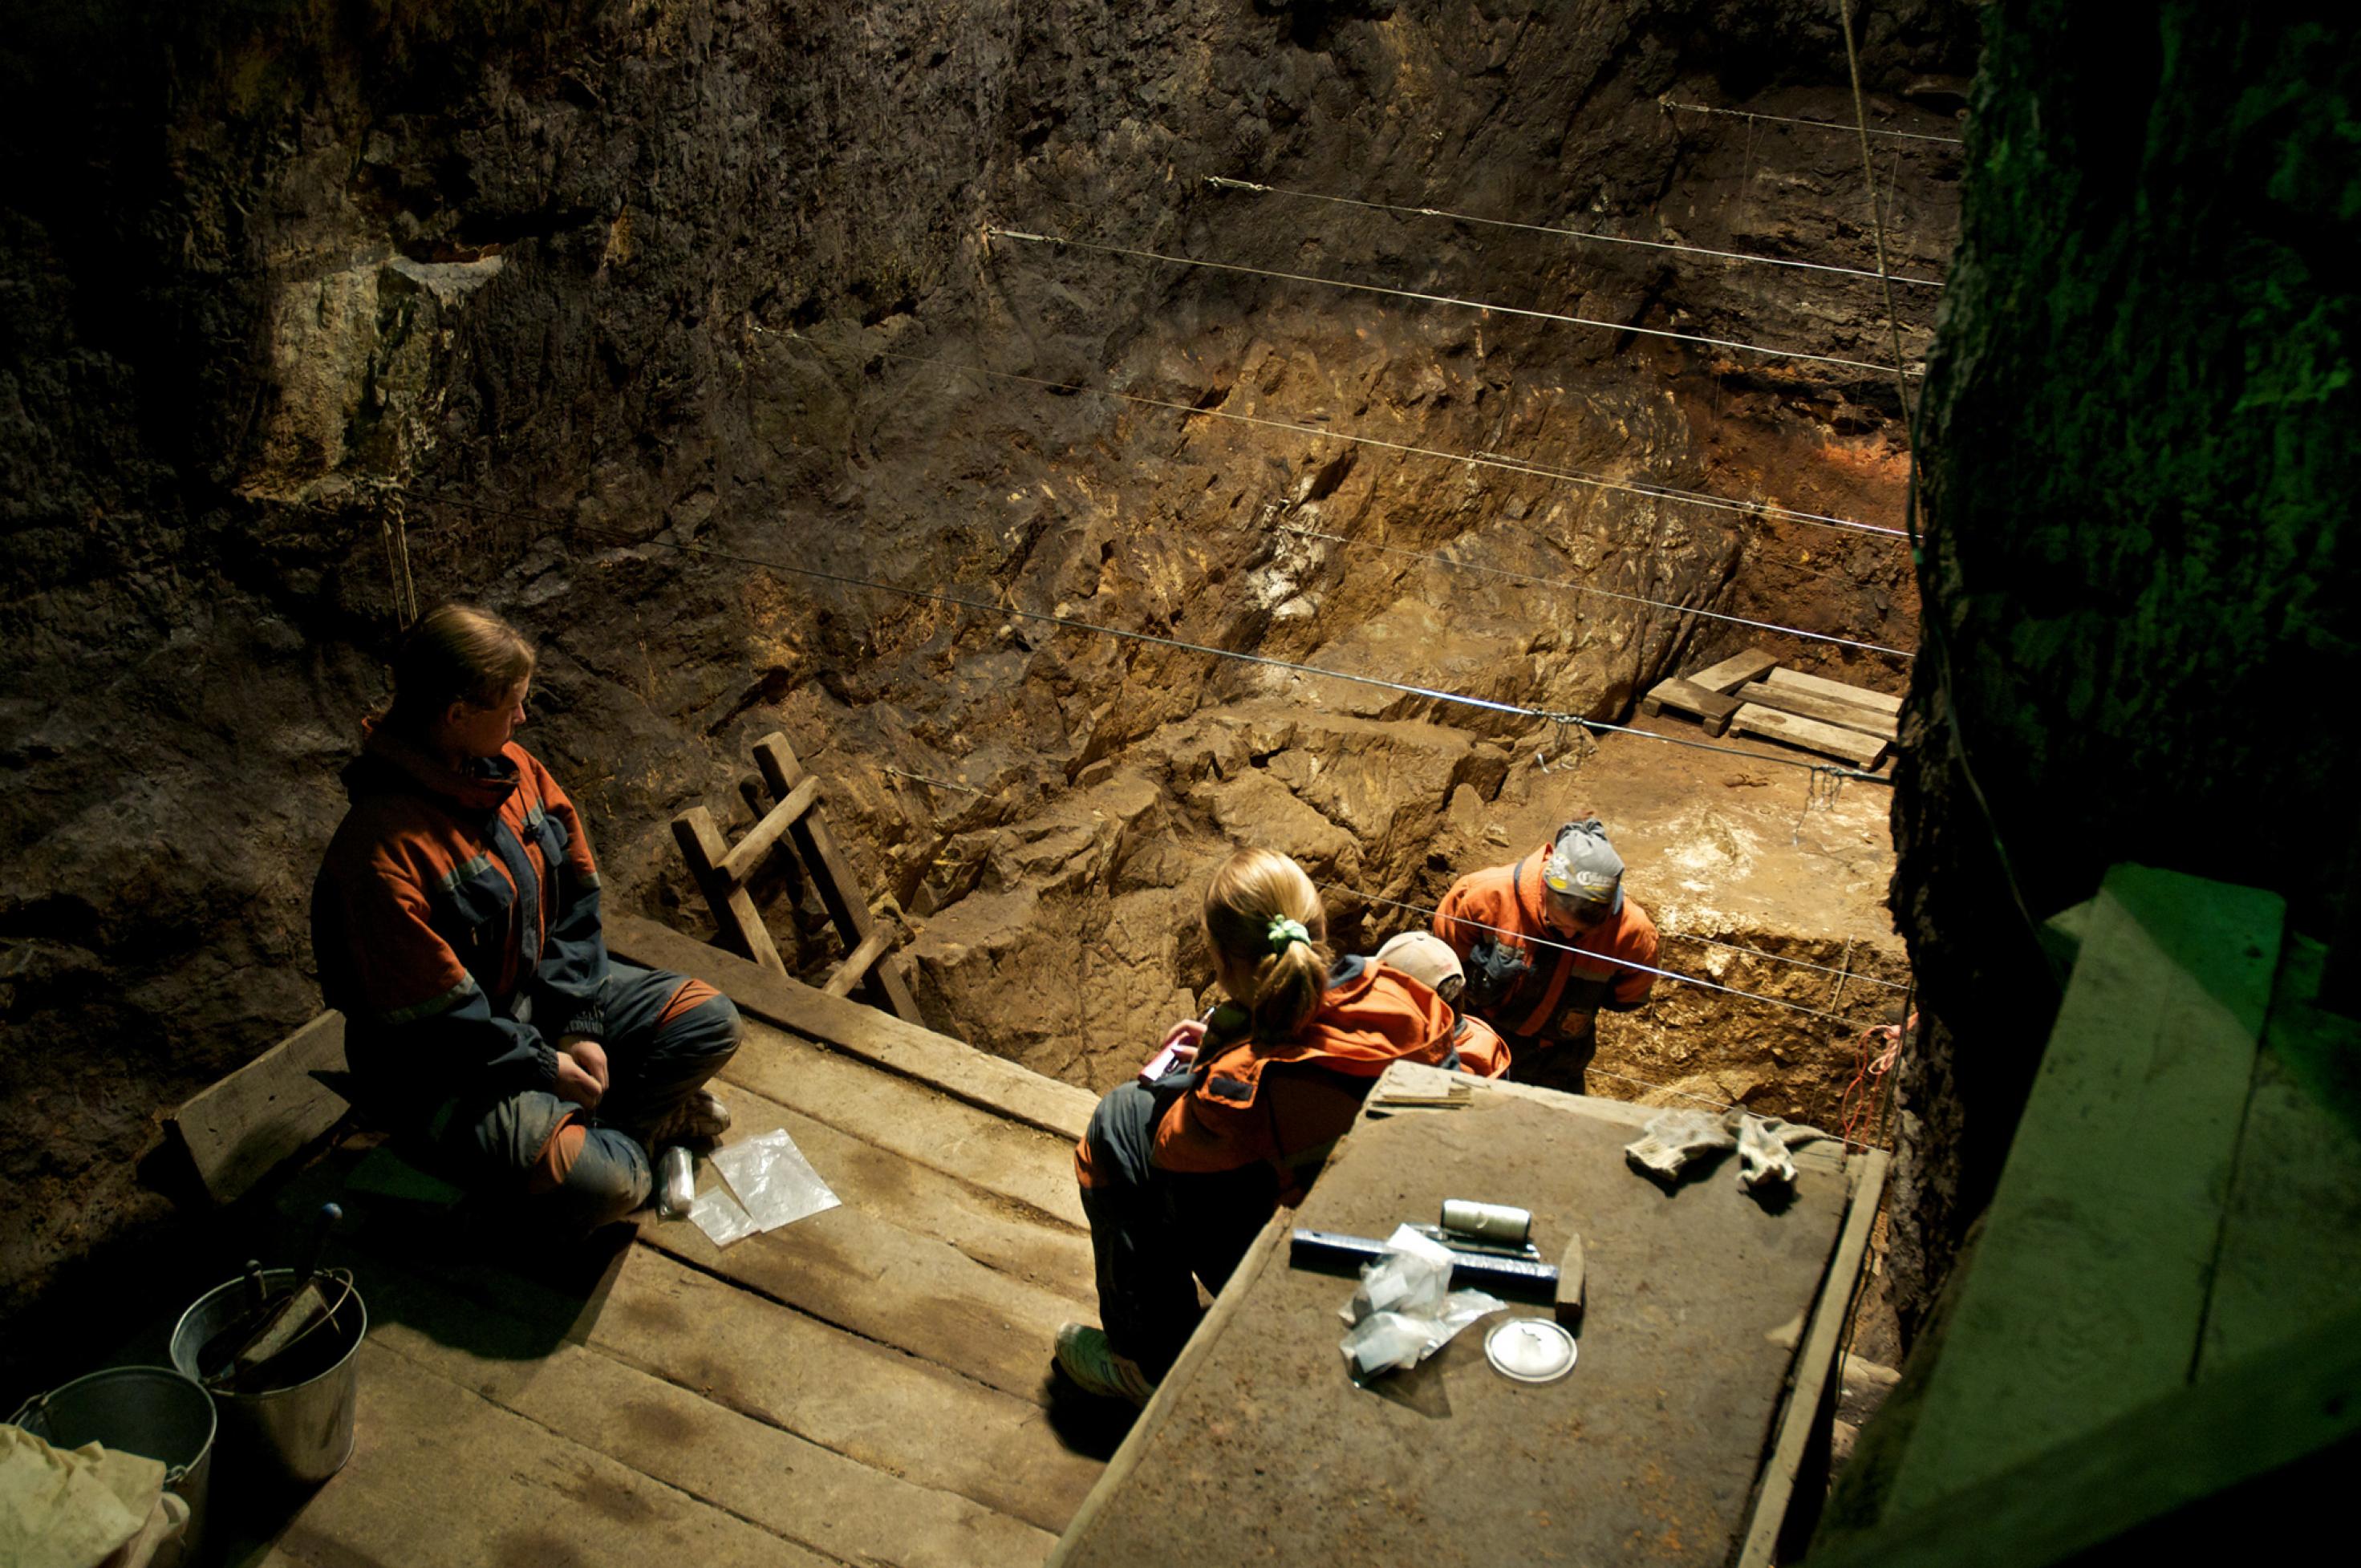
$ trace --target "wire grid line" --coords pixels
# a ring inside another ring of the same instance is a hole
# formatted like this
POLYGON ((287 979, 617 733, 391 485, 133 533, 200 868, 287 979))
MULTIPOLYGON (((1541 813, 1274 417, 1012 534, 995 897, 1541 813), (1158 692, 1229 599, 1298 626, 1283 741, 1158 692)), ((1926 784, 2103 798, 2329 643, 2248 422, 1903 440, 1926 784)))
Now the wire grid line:
POLYGON ((1285 523, 1274 523, 1274 530, 1430 562, 1460 570, 1493 576, 1534 586, 1593 595, 1688 615, 1911 659, 1916 655, 1907 651, 1832 634, 1817 632, 1645 598, 1575 582, 1551 578, 1456 560, 1438 552, 1425 552, 1285 523))
POLYGON ((1811 362, 1868 371, 1883 378, 1890 367, 1874 363, 1576 315, 1356 281, 1244 265, 994 226, 984 229, 985 236, 1204 269, 1372 293, 1490 313, 1690 343, 1777 358, 1811 362))
MULTIPOLYGON (((1749 121, 1795 125, 1841 132, 1855 128, 1839 122, 1829 122, 1675 101, 1667 96, 1658 99, 1661 109, 1742 118, 1749 121)), ((1964 146, 1964 137, 1872 127, 1867 130, 1868 135, 1957 146, 1964 146)))
POLYGON ((1851 981, 1876 985, 1889 989, 1906 992, 1911 988, 1907 983, 1886 981, 1857 971, 1846 970, 1792 957, 1689 933, 1666 931, 1661 934, 1668 938, 1678 939, 1721 948, 1770 960, 1849 978, 1851 981))
POLYGON ((913 781, 937 788, 983 796, 989 792, 972 785, 938 779, 919 773, 877 763, 878 771, 886 774, 913 781))
POLYGON ((638 538, 619 531, 588 524, 581 531, 630 546, 653 546, 846 587, 866 588, 917 601, 974 610, 993 616, 1025 620, 1132 641, 1373 687, 1455 706, 1583 728, 1587 731, 1629 734, 1693 749, 1823 773, 1833 773, 1890 786, 1890 777, 1863 770, 1833 768, 1800 759, 1738 749, 1566 713, 1199 643, 953 594, 907 587, 854 576, 659 538, 638 538))
MULTIPOLYGON (((1761 501, 1735 499, 1642 480, 1616 480, 1597 475, 1493 454, 1457 453, 1287 421, 1187 403, 869 346, 861 352, 913 364, 1025 383, 1060 392, 1085 394, 1201 417, 1214 418, 1459 464, 1495 468, 1522 476, 1563 480, 1600 489, 1843 532, 1875 535, 1907 542, 1905 530, 1824 514, 1817 514, 1761 501)), ((818 347, 818 340, 789 329, 779 334, 818 347)))
MULTIPOLYGON (((1219 176, 1204 176, 1204 183, 1217 188, 1257 194, 1271 194, 1405 214, 1542 234, 1571 240, 1618 245, 1708 257, 1730 261, 1803 269, 1867 280, 1879 280, 1884 276, 1877 271, 1844 266, 1581 230, 1477 215, 1428 206, 1410 206, 1277 186, 1219 176)), ((1891 281, 1929 288, 1942 288, 1942 280, 1894 276, 1891 281)))
MULTIPOLYGON (((1851 0, 1839 1, 1866 184, 1871 206, 1878 272, 1883 284, 1884 299, 1892 332, 1894 358, 1893 368, 1905 428, 1913 433, 1915 448, 1915 418, 1909 400, 1906 371, 1904 367, 1900 323, 1885 255, 1883 207, 1879 197, 1868 137, 1865 101, 1862 92, 1852 23, 1851 0)), ((1910 476, 1915 484, 1915 462, 1910 476)))
MULTIPOLYGON (((1655 967, 1584 948, 1576 945, 1489 925, 1461 916, 1453 916, 1455 923, 1500 935, 1514 936, 1531 946, 1572 953, 1708 990, 1744 998, 1839 1024, 1850 1030, 1874 1026, 1836 1013, 1725 984, 1680 971, 1655 967)), ((1429 916, 1442 913, 1436 908, 1378 897, 1334 882, 1315 884, 1367 902, 1429 916)))

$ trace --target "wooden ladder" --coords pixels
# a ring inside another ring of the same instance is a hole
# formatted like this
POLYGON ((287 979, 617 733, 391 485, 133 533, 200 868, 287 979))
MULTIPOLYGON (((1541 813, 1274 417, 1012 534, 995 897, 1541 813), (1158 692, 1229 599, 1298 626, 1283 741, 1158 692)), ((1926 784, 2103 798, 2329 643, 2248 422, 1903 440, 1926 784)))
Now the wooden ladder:
POLYGON ((672 825, 676 840, 723 936, 756 962, 783 974, 787 969, 748 891, 748 883, 783 839, 789 840, 849 952, 820 987, 828 994, 844 998, 866 984, 898 1016, 916 1025, 925 1023, 898 965, 886 958, 893 931, 874 919, 818 809, 822 781, 804 770, 785 735, 775 732, 758 741, 752 751, 761 777, 743 782, 741 789, 760 817, 735 847, 730 846, 706 807, 695 806, 675 817, 672 825))

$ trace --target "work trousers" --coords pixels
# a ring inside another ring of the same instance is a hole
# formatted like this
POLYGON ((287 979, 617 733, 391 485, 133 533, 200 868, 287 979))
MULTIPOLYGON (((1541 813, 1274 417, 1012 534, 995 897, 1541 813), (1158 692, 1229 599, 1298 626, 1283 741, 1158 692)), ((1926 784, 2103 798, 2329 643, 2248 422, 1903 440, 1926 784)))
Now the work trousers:
POLYGON ((1221 1173, 1172 1172, 1155 1167, 1150 1157, 1156 1122, 1180 1091, 1177 1078, 1157 1087, 1126 1083, 1103 1098, 1087 1130, 1094 1183, 1080 1193, 1093 1240, 1102 1323, 1115 1352, 1133 1359, 1149 1377, 1161 1380, 1192 1332, 1200 1317, 1195 1280, 1218 1293, 1277 1206, 1278 1174, 1265 1162, 1221 1173))
POLYGON ((533 1090, 489 1101, 448 1102, 434 1118, 428 1138, 436 1163, 470 1190, 500 1204, 522 1204, 532 1225, 580 1234, 628 1214, 646 1201, 652 1184, 649 1135, 729 1060, 741 1038, 741 1017, 728 998, 697 980, 610 960, 603 993, 609 1084, 594 1112, 551 1092, 533 1090))

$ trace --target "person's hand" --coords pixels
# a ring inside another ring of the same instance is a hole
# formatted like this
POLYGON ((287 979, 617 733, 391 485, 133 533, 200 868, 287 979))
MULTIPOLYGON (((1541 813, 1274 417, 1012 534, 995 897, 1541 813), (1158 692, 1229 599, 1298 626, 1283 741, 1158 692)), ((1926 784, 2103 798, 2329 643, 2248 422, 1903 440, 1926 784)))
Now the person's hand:
POLYGON ((1172 1052, 1176 1065, 1186 1065, 1192 1062, 1207 1029, 1207 1023, 1202 1019, 1192 1018, 1180 1021, 1173 1026, 1162 1042, 1160 1050, 1172 1052))
POLYGON ((581 1039, 564 1046, 558 1052, 554 1092, 587 1110, 596 1109, 609 1082, 609 1064, 602 1047, 594 1040, 581 1039))
POLYGON ((1203 1020, 1189 1019, 1175 1025, 1163 1040, 1157 1054, 1142 1069, 1137 1077, 1142 1083, 1153 1083, 1169 1074, 1189 1067, 1193 1063, 1199 1045, 1207 1030, 1203 1020))

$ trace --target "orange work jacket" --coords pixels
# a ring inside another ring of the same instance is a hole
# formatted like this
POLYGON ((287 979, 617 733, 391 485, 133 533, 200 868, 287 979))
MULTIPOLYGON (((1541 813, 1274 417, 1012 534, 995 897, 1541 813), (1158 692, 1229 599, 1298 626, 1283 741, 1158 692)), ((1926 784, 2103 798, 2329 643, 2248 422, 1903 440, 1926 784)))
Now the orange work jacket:
POLYGON ((1321 1161, 1354 1119, 1376 1078, 1395 1059, 1445 1066, 1454 1058, 1454 1015, 1448 1003, 1422 983, 1375 961, 1349 958, 1337 966, 1318 1012, 1296 1038, 1274 1044, 1244 1038, 1202 1045, 1191 1087, 1164 1110, 1155 1130, 1151 1157, 1157 1168, 1180 1172, 1224 1171, 1267 1161, 1279 1173, 1281 1203, 1298 1201, 1321 1161))
POLYGON ((1521 861, 1473 872, 1455 883, 1440 905, 1431 928, 1458 954, 1475 986, 1477 949, 1488 944, 1523 956, 1529 962, 1501 995, 1486 1005, 1470 1007, 1499 1030, 1512 1049, 1560 1035, 1555 1025, 1563 1014, 1632 1009, 1645 1000, 1655 976, 1643 967, 1656 964, 1659 942, 1652 919, 1627 894, 1618 913, 1599 927, 1571 939, 1550 929, 1545 923, 1542 871, 1553 846, 1547 842, 1521 861))

